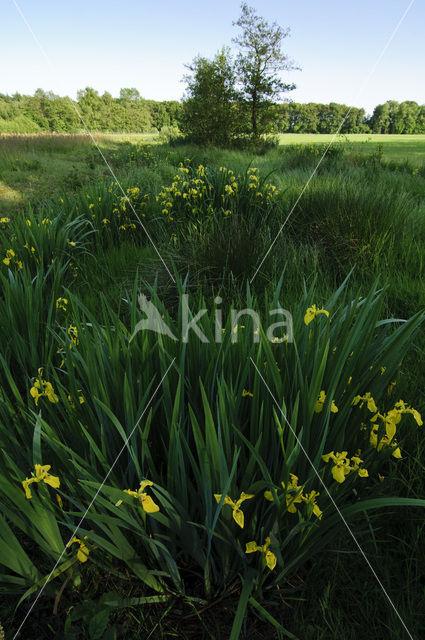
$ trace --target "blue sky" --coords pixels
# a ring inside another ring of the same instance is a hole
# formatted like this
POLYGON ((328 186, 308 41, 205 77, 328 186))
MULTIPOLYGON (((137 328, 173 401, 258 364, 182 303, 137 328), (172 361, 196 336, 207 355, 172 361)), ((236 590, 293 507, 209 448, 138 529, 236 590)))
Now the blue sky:
MULTIPOLYGON (((180 99, 184 91, 184 65, 200 54, 210 57, 224 44, 229 46, 238 29, 231 24, 240 14, 240 0, 87 0, 16 0, 53 64, 53 69, 48 65, 11 0, 0 0, 0 93, 33 93, 38 87, 75 98, 76 90, 89 86, 118 95, 120 87, 136 87, 145 99, 180 99)), ((297 62, 303 71, 286 74, 285 78, 297 84, 297 89, 289 94, 294 101, 340 102, 364 107, 370 112, 376 104, 392 99, 401 101, 409 98, 425 104, 424 59, 425 1, 416 0, 372 78, 359 98, 359 89, 410 0, 291 0, 252 0, 248 3, 267 19, 291 29, 291 35, 284 40, 283 51, 297 62)))

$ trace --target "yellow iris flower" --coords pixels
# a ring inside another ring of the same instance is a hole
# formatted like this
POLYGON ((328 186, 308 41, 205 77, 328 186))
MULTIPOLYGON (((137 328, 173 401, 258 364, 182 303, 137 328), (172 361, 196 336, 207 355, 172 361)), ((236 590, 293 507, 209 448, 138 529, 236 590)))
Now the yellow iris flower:
POLYGON ((392 455, 397 458, 401 458, 401 452, 395 439, 398 424, 401 420, 403 414, 412 414, 418 426, 422 426, 423 422, 420 413, 415 409, 409 406, 401 400, 394 404, 394 408, 383 414, 378 412, 370 419, 373 425, 370 432, 370 445, 379 451, 386 446, 390 446, 393 450, 392 455), (381 420, 385 429, 385 435, 378 440, 378 434, 379 428, 377 423, 377 419, 381 420))
MULTIPOLYGON (((244 527, 244 515, 240 507, 243 502, 248 499, 255 497, 253 494, 246 494, 242 492, 239 499, 235 503, 227 494, 224 500, 224 504, 232 507, 233 513, 233 518, 238 525, 242 528, 244 527)), ((218 504, 219 503, 223 494, 213 494, 218 504)))
POLYGON ((19 269, 22 269, 23 267, 22 261, 18 260, 18 258, 13 250, 14 249, 8 249, 6 252, 6 256, 3 260, 3 263, 7 266, 8 266, 12 263, 14 263, 18 265, 19 269))
POLYGON ((72 344, 77 345, 78 345, 79 342, 78 337, 78 331, 77 327, 71 324, 68 329, 67 332, 72 344))
POLYGON ((269 569, 272 570, 275 568, 277 561, 275 554, 269 549, 271 542, 270 537, 267 537, 264 545, 260 546, 254 541, 246 543, 246 547, 245 554, 253 553, 257 551, 261 552, 265 556, 265 561, 269 569))
POLYGON ((56 300, 56 309, 61 309, 65 311, 67 310, 68 299, 60 297, 56 300))
MULTIPOLYGON (((321 390, 319 394, 318 400, 316 402, 314 411, 318 413, 320 413, 323 409, 324 404, 326 399, 326 394, 324 390, 321 390)), ((333 399, 332 401, 331 406, 331 412, 334 413, 338 412, 338 408, 335 403, 333 399)))
POLYGON ((319 507, 316 501, 316 499, 320 494, 314 490, 312 490, 309 494, 303 495, 301 496, 303 501, 308 504, 312 504, 313 506, 313 514, 319 519, 321 519, 323 514, 322 510, 319 507))
MULTIPOLYGON (((76 537, 74 537, 68 544, 67 546, 71 546, 72 544, 77 543, 79 544, 79 548, 77 553, 77 557, 80 562, 83 563, 87 561, 88 560, 89 550, 85 543, 80 539, 76 537)), ((84 536, 84 540, 87 540, 87 536, 84 536)))
MULTIPOLYGON (((284 482, 281 482, 282 486, 286 491, 286 503, 289 514, 298 512, 295 505, 302 502, 313 505, 313 514, 320 519, 322 518, 322 512, 316 502, 317 498, 320 494, 314 490, 304 495, 303 492, 303 486, 299 486, 298 481, 298 477, 290 472, 290 481, 286 487, 284 482)), ((264 491, 264 497, 269 501, 273 501, 273 495, 271 491, 264 491)))
POLYGON ((325 314, 328 318, 330 313, 326 310, 322 308, 323 309, 317 309, 316 305, 314 303, 312 306, 308 308, 305 314, 304 319, 305 324, 307 325, 313 320, 320 314, 325 314))
MULTIPOLYGON (((133 491, 129 489, 123 491, 138 500, 145 512, 150 513, 154 513, 159 511, 161 509, 159 507, 153 500, 145 491, 146 487, 153 486, 153 482, 148 480, 141 481, 139 489, 137 491, 133 491)), ((116 504, 119 505, 121 501, 116 504)))
POLYGON ((47 381, 43 380, 43 369, 39 368, 38 372, 40 377, 34 381, 33 385, 30 390, 30 394, 33 398, 37 407, 38 405, 39 398, 44 396, 48 398, 51 403, 57 403, 59 400, 58 396, 55 394, 54 389, 51 383, 47 381))
POLYGON ((364 461, 357 455, 353 456, 349 460, 347 451, 337 452, 331 451, 331 452, 322 456, 322 460, 327 463, 331 460, 334 464, 331 470, 333 478, 339 483, 345 482, 345 477, 352 471, 356 471, 360 477, 368 477, 368 470, 359 466, 364 461))
POLYGON ((25 493, 26 499, 32 499, 32 494, 29 485, 35 482, 36 483, 43 482, 49 485, 54 488, 59 488, 60 484, 59 477, 48 474, 52 465, 45 465, 35 464, 35 473, 31 472, 31 478, 26 478, 22 483, 25 493))
POLYGON ((362 396, 358 395, 353 399, 353 406, 358 404, 361 409, 366 402, 367 406, 367 407, 370 412, 375 413, 378 411, 374 400, 369 391, 362 396))

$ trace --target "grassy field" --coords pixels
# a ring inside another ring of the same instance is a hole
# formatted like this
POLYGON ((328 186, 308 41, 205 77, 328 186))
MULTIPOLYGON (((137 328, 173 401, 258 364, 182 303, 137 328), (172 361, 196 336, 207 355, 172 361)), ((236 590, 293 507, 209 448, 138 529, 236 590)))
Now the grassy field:
MULTIPOLYGON (((425 135, 407 135, 355 134, 337 135, 334 142, 338 142, 346 145, 349 151, 356 153, 369 153, 376 152, 382 146, 382 154, 384 159, 393 161, 408 162, 414 165, 423 166, 425 159, 425 135)), ((303 144, 301 145, 316 144, 327 145, 334 137, 329 134, 279 134, 279 143, 284 145, 303 144)))
POLYGON ((366 142, 357 135, 331 149, 282 232, 278 233, 331 136, 283 136, 280 146, 263 154, 162 144, 142 136, 96 136, 98 143, 115 172, 125 197, 86 136, 1 136, 0 141, 0 561, 0 620, 7 638, 13 637, 54 566, 54 570, 19 637, 58 638, 223 639, 400 640, 406 632, 334 508, 337 504, 413 637, 420 638, 425 627, 424 442, 420 413, 424 414, 425 176, 422 136, 381 136, 366 142), (205 308, 200 326, 210 342, 202 342, 192 333, 188 342, 147 331, 134 332, 143 317, 136 294, 145 293, 176 337, 185 313, 183 293, 188 293, 192 315, 205 308), (292 312, 294 342, 289 341, 287 327, 277 327, 271 340, 264 327, 255 333, 248 317, 233 321, 232 309, 254 308, 263 319, 280 306, 292 312), (300 442, 315 464, 317 476, 300 448, 300 442), (222 321, 217 330, 217 305, 222 309, 222 321), (84 520, 74 539, 71 535, 83 515, 84 520))
MULTIPOLYGON (((104 175, 105 166, 88 135, 59 134, 55 135, 47 134, 24 135, 2 134, 0 138, 0 211, 16 210, 26 204, 34 197, 35 201, 51 196, 60 188, 72 189, 86 179, 104 175)), ((111 134, 95 136, 97 143, 111 161, 116 151, 125 143, 135 144, 152 141, 156 136, 149 134, 111 134)))
MULTIPOLYGON (((105 174, 105 167, 88 137, 83 135, 24 135, 2 134, 0 138, 0 211, 15 210, 28 202, 31 197, 38 199, 51 196, 57 185, 72 188, 82 182, 85 177, 95 179, 97 175, 105 174)), ((345 146, 347 154, 381 155, 384 160, 398 162, 409 162, 414 169, 423 166, 425 159, 425 135, 388 135, 350 134, 335 138, 335 144, 345 146)), ((97 143, 112 163, 119 148, 126 144, 138 144, 158 141, 158 137, 153 134, 110 134, 96 136, 97 143)), ((317 145, 324 148, 332 139, 332 135, 294 134, 280 134, 279 139, 280 145, 317 145)))

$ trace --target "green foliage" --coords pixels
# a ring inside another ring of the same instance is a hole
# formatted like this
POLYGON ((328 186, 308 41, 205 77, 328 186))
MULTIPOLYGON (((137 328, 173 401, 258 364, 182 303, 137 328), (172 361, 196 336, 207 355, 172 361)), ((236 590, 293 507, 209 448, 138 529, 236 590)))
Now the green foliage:
POLYGON ((182 130, 193 142, 205 145, 228 146, 237 135, 240 128, 240 115, 238 107, 238 94, 235 89, 235 72, 229 50, 224 48, 211 60, 197 56, 188 67, 192 74, 185 77, 187 85, 187 94, 183 103, 183 109, 181 123, 182 130))
MULTIPOLYGON (((424 241, 423 176, 411 166, 394 167, 378 156, 363 160, 336 147, 308 188, 250 291, 241 273, 248 276, 294 203, 321 151, 320 147, 279 148, 260 156, 229 150, 123 144, 110 148, 119 179, 170 265, 168 251, 187 279, 174 288, 155 262, 142 229, 118 228, 135 221, 115 185, 101 174, 91 183, 1 222, 0 299, 0 564, 0 617, 12 634, 63 551, 58 567, 28 621, 41 637, 46 629, 65 638, 163 637, 171 633, 185 638, 236 637, 246 624, 248 637, 329 638, 345 632, 350 640, 357 635, 349 614, 355 601, 368 638, 399 637, 399 621, 373 609, 379 593, 365 574, 364 562, 347 542, 338 514, 285 421, 286 416, 386 586, 406 582, 406 589, 389 591, 413 633, 421 631, 420 559, 422 523, 423 493, 422 435, 412 415, 403 415, 396 436, 404 460, 395 459, 382 420, 352 400, 370 390, 381 415, 388 415, 400 397, 423 409, 421 360, 423 347, 422 328, 424 241), (139 290, 146 292, 176 336, 183 316, 181 293, 189 293, 193 316, 204 305, 208 312, 199 323, 211 343, 203 345, 191 334, 187 343, 141 331, 129 340, 142 314, 136 302, 139 290), (261 330, 256 344, 250 319, 241 316, 235 333, 230 308, 254 307, 264 321, 281 304, 293 312, 295 343, 287 344, 282 326, 272 344, 261 330), (352 470, 340 484, 322 454, 347 450, 351 459, 359 447, 368 478, 352 470), (50 474, 61 478, 58 490, 42 482, 31 484, 32 498, 27 500, 21 482, 34 472, 34 463, 51 464, 50 474), (238 499, 242 491, 256 495, 243 502, 244 528, 234 520, 232 505, 214 499, 214 492, 238 499), (161 509, 150 514, 125 488, 136 492, 142 477, 155 483, 145 491, 161 509), (245 554, 247 542, 265 545, 268 535, 278 564, 270 571, 261 551, 245 554), (305 498, 312 490, 323 516, 320 520, 312 502, 293 502, 298 492, 287 485, 292 473, 297 474, 305 498), (210 292, 223 298, 223 330, 217 343, 210 292), (77 535, 89 551, 87 562, 78 558, 79 543, 64 547, 99 488, 77 535), (51 384, 57 397, 41 395, 36 406, 32 389, 39 378, 51 384), (329 310, 305 325, 304 314, 313 302, 329 310), (379 274, 387 289, 378 292, 370 283, 379 274), (276 186, 276 198, 265 198, 265 184, 276 186), (1 261, 11 247, 17 256, 7 265, 1 261), (149 404, 152 393, 172 362, 166 378, 149 404), (356 264, 356 270, 341 288, 340 280, 356 264), (374 444, 373 424, 378 425, 379 452, 374 444), (323 390, 325 398, 320 411, 315 408, 323 390), (103 486, 101 482, 122 450, 103 486)), ((64 151, 75 145, 84 159, 89 148, 63 138, 10 141, 22 152, 20 171, 33 172, 25 154, 39 144, 38 162, 57 145, 64 151)))
POLYGON ((0 118, 0 133, 36 133, 41 130, 38 124, 32 121, 30 117, 20 114, 15 117, 10 119, 0 118))
POLYGON ((292 102, 274 105, 271 109, 271 113, 276 130, 283 133, 334 133, 340 128, 342 121, 341 133, 360 133, 370 131, 370 119, 366 117, 364 109, 335 103, 326 104, 312 103, 303 104, 292 102))
MULTIPOLYGON (((85 250, 89 235, 93 232, 90 223, 81 216, 76 215, 76 210, 72 207, 68 210, 64 208, 54 213, 51 206, 45 205, 35 211, 30 207, 25 214, 18 215, 15 220, 3 224, 3 232, 0 236, 0 245, 2 253, 6 253, 8 249, 14 250, 15 256, 7 266, 15 270, 21 268, 19 261, 32 274, 37 273, 40 267, 55 269, 57 264, 59 269, 72 263, 72 257, 85 250)), ((3 270, 6 264, 2 264, 3 270)))
POLYGON ((177 126, 163 126, 159 133, 159 139, 161 143, 165 143, 172 144, 182 139, 182 136, 180 130, 177 126))
POLYGON ((404 193, 399 193, 396 188, 384 181, 373 186, 368 177, 360 174, 357 179, 348 181, 332 174, 322 176, 320 181, 311 185, 288 223, 288 232, 307 241, 322 245, 327 262, 332 266, 334 272, 345 273, 350 264, 355 264, 362 269, 384 269, 386 264, 389 271, 403 264, 409 271, 419 259, 419 246, 425 237, 425 228, 420 219, 420 213, 414 198, 404 193), (406 243, 403 234, 406 228, 411 228, 412 236, 406 243))
POLYGON ((324 162, 329 163, 330 160, 338 160, 342 158, 346 151, 344 146, 337 142, 327 149, 327 145, 313 144, 309 145, 305 144, 293 145, 289 145, 285 147, 286 163, 290 169, 304 169, 312 167, 316 162, 316 165, 326 151, 324 162))
MULTIPOLYGON (((425 134, 425 105, 419 105, 413 101, 398 102, 392 101, 376 106, 371 116, 367 116, 364 109, 335 103, 326 104, 285 102, 281 104, 276 103, 276 98, 270 98, 259 107, 264 117, 264 131, 287 133, 334 133, 346 116, 341 133, 363 133, 370 132, 384 134, 425 134)), ((80 98, 74 104, 79 110, 89 128, 94 131, 138 132, 158 131, 166 127, 179 127, 184 109, 194 110, 177 101, 158 102, 141 98, 136 89, 123 89, 120 98, 114 98, 107 92, 101 97, 91 87, 79 92, 80 98)), ((71 133, 83 130, 83 126, 70 100, 38 89, 34 96, 8 95, 0 94, 0 133, 34 133, 53 131, 60 133, 71 133)), ((250 103, 237 100, 234 109, 238 111, 230 117, 229 106, 223 103, 222 107, 239 134, 249 131, 250 103)), ((234 85, 232 101, 240 95, 234 85)), ((208 95, 208 87, 204 86, 203 95, 205 99, 208 95)), ((221 87, 221 96, 226 95, 221 87)), ((238 73, 233 69, 234 78, 238 73)), ((215 108, 212 100, 210 107, 215 108)), ((215 94, 211 91, 211 100, 215 94)))
POLYGON ((60 133, 72 133, 86 130, 78 114, 80 113, 87 127, 92 131, 107 131, 140 132, 158 130, 165 126, 177 126, 182 106, 176 101, 157 102, 144 100, 136 89, 122 89, 119 98, 114 98, 107 92, 100 96, 95 89, 89 87, 79 91, 77 101, 38 89, 33 96, 22 96, 18 94, 11 96, 0 95, 0 133, 35 133, 41 131, 48 131, 60 133))
POLYGON ((257 143, 263 134, 270 132, 275 113, 274 102, 283 92, 294 89, 296 85, 283 83, 279 76, 281 71, 295 68, 281 50, 281 40, 289 34, 275 24, 269 25, 264 19, 257 16, 254 10, 243 3, 241 16, 235 24, 242 29, 242 34, 233 40, 241 50, 235 62, 231 59, 229 51, 223 48, 212 61, 198 56, 188 68, 193 74, 184 78, 187 84, 187 95, 183 103, 182 130, 197 144, 228 146, 233 142, 241 143, 247 134, 257 143))
POLYGON ((284 30, 275 23, 271 25, 257 15, 254 9, 250 7, 244 2, 241 6, 241 16, 234 24, 241 28, 242 33, 233 40, 241 50, 237 59, 237 70, 239 83, 250 114, 251 133, 255 140, 262 134, 268 132, 270 123, 273 117, 272 104, 283 93, 294 89, 295 85, 282 82, 280 75, 282 71, 292 70, 296 68, 281 50, 281 41, 289 35, 289 30, 284 30))
POLYGON ((419 105, 413 101, 405 101, 401 103, 391 100, 383 104, 376 106, 369 122, 371 130, 375 133, 421 134, 425 133, 425 105, 419 105))
POLYGON ((280 190, 254 166, 236 174, 232 169, 222 166, 214 170, 199 164, 197 168, 185 167, 182 163, 170 186, 163 187, 158 196, 162 215, 169 221, 174 240, 170 254, 177 264, 182 263, 199 276, 217 282, 221 279, 248 277, 266 251, 278 229, 277 223, 280 200, 280 190), (247 247, 253 247, 248 254, 247 247))
MULTIPOLYGON (((368 510, 397 505, 424 506, 424 501, 390 498, 376 479, 379 471, 392 469, 391 446, 377 452, 360 426, 368 411, 353 407, 354 395, 371 391, 381 411, 391 406, 386 390, 421 319, 419 315, 390 332, 393 321, 379 322, 382 296, 373 289, 365 300, 345 301, 343 287, 326 303, 332 322, 322 315, 305 327, 304 313, 314 296, 313 290, 306 292, 294 311, 294 345, 279 339, 271 345, 262 331, 258 345, 252 342, 252 326, 237 325, 237 343, 230 315, 224 321, 225 332, 220 343, 215 343, 213 317, 200 322, 209 344, 190 339, 186 344, 143 332, 128 340, 140 316, 136 303, 136 284, 130 305, 131 326, 127 326, 105 305, 100 322, 73 297, 64 322, 52 335, 63 352, 64 365, 53 367, 56 355, 44 363, 43 378, 51 382, 58 397, 57 403, 42 397, 36 408, 28 386, 20 392, 21 404, 7 400, 13 388, 4 361, 0 362, 5 379, 0 438, 5 473, 0 476, 0 505, 9 525, 2 524, 3 583, 8 592, 32 595, 43 582, 43 559, 60 562, 45 593, 54 594, 56 578, 72 571, 75 585, 94 561, 102 573, 114 570, 127 575, 142 597, 156 594, 202 605, 231 589, 240 576, 242 583, 241 607, 235 616, 234 639, 249 601, 256 607, 264 598, 272 601, 278 584, 282 589, 293 572, 334 540, 344 525, 297 442, 302 442, 342 512, 354 528, 368 510), (353 457, 360 447, 369 480, 352 471, 341 485, 332 478, 329 464, 320 461, 324 452, 348 450, 353 457), (46 484, 32 485, 32 500, 26 499, 21 484, 35 463, 52 465, 51 473, 60 478, 59 504, 46 484), (161 510, 148 514, 126 489, 136 490, 143 477, 154 482, 148 493, 161 510), (246 555, 246 543, 253 541, 262 546, 269 535, 277 569, 268 568, 261 553, 246 555), (78 546, 64 547, 81 515, 86 515, 76 537, 88 546, 88 563, 78 560, 78 546), (243 503, 244 527, 235 523, 232 508, 222 502, 227 494, 235 501, 244 492, 254 496, 243 503), (314 503, 297 499, 319 489, 322 518, 313 512, 314 503), (315 406, 322 388, 328 398, 319 412, 315 406), (154 386, 175 362, 151 403, 154 386), (288 486, 292 473, 299 477, 299 487, 288 486), (36 553, 26 553, 20 542, 22 537, 36 553), (69 321, 75 328, 73 341, 66 330, 69 321), (86 514, 86 506, 98 490, 97 498, 86 514), (331 399, 338 405, 338 414, 331 412, 331 399), (265 499, 264 491, 271 491, 272 501, 265 499), (273 393, 265 392, 263 377, 273 393)), ((171 317, 152 290, 151 297, 177 335, 183 308, 171 317)), ((278 307, 281 283, 263 311, 278 307)), ((255 301, 247 290, 246 306, 256 308, 255 301)), ((195 308, 202 308, 205 302, 199 298, 195 308)))

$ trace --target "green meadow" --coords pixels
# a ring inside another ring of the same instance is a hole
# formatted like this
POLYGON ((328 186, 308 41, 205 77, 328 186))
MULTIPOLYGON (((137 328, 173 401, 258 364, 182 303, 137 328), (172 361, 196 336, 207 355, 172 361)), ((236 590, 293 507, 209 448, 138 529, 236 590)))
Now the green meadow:
POLYGON ((414 638, 420 638, 425 626, 424 489, 425 337, 425 135, 346 135, 336 138, 297 205, 298 198, 333 136, 282 133, 279 146, 257 152, 190 146, 145 134, 103 134, 94 136, 115 177, 87 135, 0 135, 0 621, 6 636, 76 639, 195 639, 396 640, 405 637, 404 623, 414 638), (140 293, 157 311, 169 334, 139 329, 144 318, 140 293), (203 309, 198 325, 206 340, 180 332, 186 316, 191 320, 203 309), (290 311, 292 322, 267 329, 281 318, 281 308, 290 311), (262 324, 257 327, 250 316, 233 312, 249 308, 257 312, 262 324), (387 591, 385 596, 363 553, 387 591))
POLYGON ((333 134, 279 134, 279 143, 283 145, 290 144, 328 144, 332 140, 338 142, 345 143, 346 147, 356 153, 361 153, 380 152, 385 160, 408 162, 417 166, 422 166, 424 162, 425 144, 425 136, 422 134, 413 135, 397 134, 348 134, 338 135, 334 138, 333 134))
MULTIPOLYGON (((2 134, 0 138, 0 210, 15 209, 24 204, 32 197, 37 198, 49 196, 59 187, 70 187, 81 178, 82 173, 92 176, 94 169, 101 173, 105 172, 106 168, 88 136, 75 134, 42 134, 26 135, 2 134)), ((367 156, 374 154, 381 156, 383 160, 411 164, 413 169, 423 167, 425 155, 425 135, 346 134, 335 137, 331 134, 279 134, 279 145, 315 145, 320 148, 329 144, 331 140, 338 146, 344 146, 348 155, 363 154, 367 156)), ((94 136, 100 148, 106 152, 108 157, 126 144, 151 143, 160 141, 158 134, 141 133, 143 134, 98 134, 94 136)))

